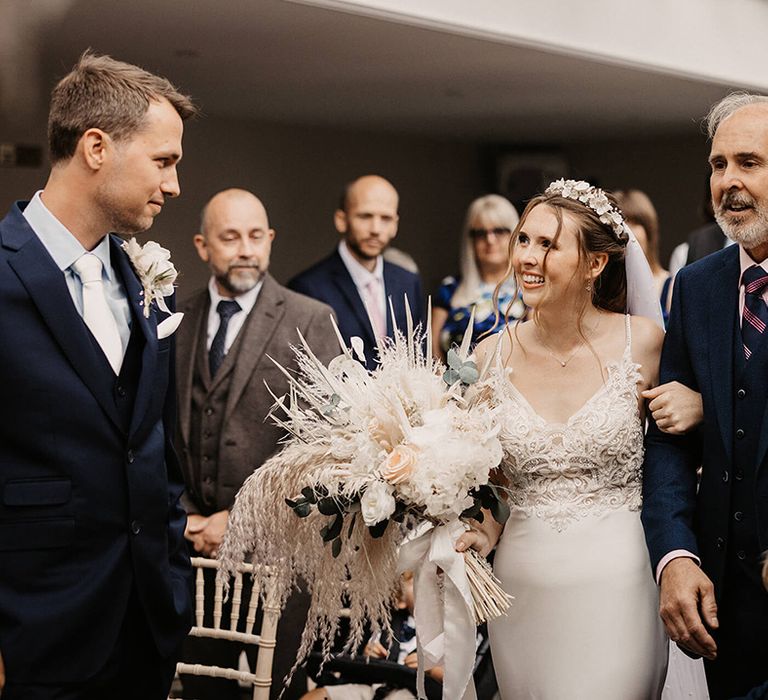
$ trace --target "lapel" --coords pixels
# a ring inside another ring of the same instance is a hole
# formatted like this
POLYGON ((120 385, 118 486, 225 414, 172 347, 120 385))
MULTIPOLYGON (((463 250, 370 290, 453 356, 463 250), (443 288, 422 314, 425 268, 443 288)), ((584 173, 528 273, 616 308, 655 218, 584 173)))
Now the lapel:
POLYGON ((111 259, 113 267, 117 269, 122 277, 131 313, 132 333, 137 327, 144 337, 141 368, 129 434, 131 436, 137 433, 147 415, 148 409, 156 383, 155 378, 158 351, 157 328, 157 310, 154 304, 150 307, 149 317, 144 317, 142 287, 126 253, 122 249, 122 239, 111 233, 110 238, 111 259))
MULTIPOLYGON (((331 276, 334 283, 346 299, 358 321, 360 327, 363 332, 360 334, 367 345, 375 346, 375 337, 364 305, 359 293, 338 251, 334 252, 330 259, 331 267, 331 276)), ((385 295, 387 284, 385 276, 385 295)))
POLYGON ((189 440, 191 416, 191 395, 194 376, 194 369, 199 353, 199 346, 201 342, 201 334, 207 334, 207 318, 210 301, 210 296, 206 288, 185 305, 185 318, 178 331, 176 368, 177 366, 177 385, 179 422, 182 438, 185 445, 189 445, 189 440))
POLYGON ((724 254, 722 267, 713 275, 709 285, 710 293, 707 301, 710 378, 720 432, 728 458, 732 461, 733 445, 733 391, 735 367, 734 360, 735 335, 738 331, 737 318, 738 314, 739 272, 738 246, 732 246, 728 254, 724 254))
POLYGON ((225 422, 234 410, 258 363, 262 359, 269 342, 285 314, 285 300, 280 285, 267 273, 255 304, 242 327, 233 349, 237 353, 232 353, 234 362, 224 415, 225 422))
POLYGON ((97 381, 97 373, 95 369, 103 363, 89 337, 87 328, 73 302, 63 273, 56 265, 43 244, 23 217, 17 204, 2 224, 2 242, 5 247, 17 252, 7 260, 26 289, 48 328, 77 374, 112 422, 122 431, 121 422, 107 384, 97 381))

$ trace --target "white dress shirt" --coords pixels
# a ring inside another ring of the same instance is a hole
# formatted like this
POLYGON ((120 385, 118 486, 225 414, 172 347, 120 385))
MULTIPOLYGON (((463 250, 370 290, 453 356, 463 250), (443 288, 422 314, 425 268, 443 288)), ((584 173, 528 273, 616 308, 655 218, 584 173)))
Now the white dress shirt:
POLYGON ((383 259, 381 255, 377 257, 375 269, 371 272, 363 266, 352 254, 343 240, 339 242, 338 251, 345 266, 351 277, 361 299, 366 303, 369 297, 369 285, 373 279, 378 282, 379 293, 376 302, 378 311, 385 327, 388 313, 385 287, 383 275, 383 259))
POLYGON ((111 263, 109 238, 107 234, 92 251, 86 251, 82 245, 75 237, 45 206, 38 191, 23 211, 23 215, 59 268, 63 273, 73 302, 79 314, 83 316, 83 303, 82 284, 79 276, 72 268, 72 264, 84 254, 89 252, 98 257, 102 264, 102 277, 107 304, 114 315, 124 354, 130 338, 130 307, 124 289, 114 272, 111 263))
POLYGON ((250 312, 255 304, 263 282, 259 281, 254 288, 236 297, 224 297, 218 291, 215 278, 211 277, 209 281, 208 288, 210 299, 207 328, 207 350, 210 350, 214 338, 219 328, 221 319, 217 311, 218 303, 223 300, 236 301, 242 309, 231 316, 227 329, 224 348, 225 354, 229 351, 250 312))

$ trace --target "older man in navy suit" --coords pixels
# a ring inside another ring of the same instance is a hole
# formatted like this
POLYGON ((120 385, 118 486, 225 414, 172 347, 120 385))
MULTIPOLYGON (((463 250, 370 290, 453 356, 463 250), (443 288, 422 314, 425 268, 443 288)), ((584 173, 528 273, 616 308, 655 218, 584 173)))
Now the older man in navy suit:
POLYGON ((176 168, 182 153, 182 121, 196 112, 193 104, 166 80, 134 66, 86 52, 72 71, 53 89, 49 119, 51 174, 44 188, 29 201, 16 203, 0 225, 0 387, 0 649, 7 676, 2 700, 86 700, 108 698, 155 700, 166 698, 174 672, 175 656, 190 624, 189 563, 183 538, 186 517, 179 503, 183 483, 171 442, 175 418, 172 326, 176 321, 154 295, 161 292, 144 274, 141 280, 119 239, 109 231, 132 234, 148 229, 166 201, 180 194, 176 168))
POLYGON ((398 233, 398 194, 392 184, 380 176, 369 175, 358 178, 346 187, 334 216, 334 223, 342 239, 332 254, 288 282, 290 289, 322 301, 334 309, 342 335, 347 343, 354 337, 362 338, 366 366, 371 370, 376 364, 376 337, 392 337, 395 328, 406 331, 405 295, 415 324, 423 321, 420 276, 382 259, 382 253, 398 233), (394 327, 390 312, 390 301, 395 315, 394 327))
MULTIPOLYGON (((712 700, 739 697, 764 681, 768 654, 768 597, 761 583, 761 556, 768 547, 768 288, 768 97, 734 94, 717 104, 709 115, 711 188, 717 222, 736 243, 681 270, 676 279, 670 322, 661 361, 661 382, 677 381, 701 393, 705 421, 698 431, 680 436, 662 434, 656 424, 649 427, 645 465, 643 520, 652 561, 660 587, 660 611, 670 637, 692 653, 703 656, 712 700), (703 466, 697 489, 697 466, 703 466)), ((670 418, 663 407, 649 404, 659 427, 670 418)))

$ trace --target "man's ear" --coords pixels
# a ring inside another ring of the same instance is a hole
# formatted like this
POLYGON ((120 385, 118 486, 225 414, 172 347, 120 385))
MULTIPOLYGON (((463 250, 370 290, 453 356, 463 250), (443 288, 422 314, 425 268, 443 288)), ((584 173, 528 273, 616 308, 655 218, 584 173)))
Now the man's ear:
POLYGON ((592 280, 595 280, 602 273, 606 266, 609 258, 608 254, 603 252, 593 253, 590 257, 590 275, 592 280))
POLYGON ((93 171, 97 171, 101 169, 108 155, 108 151, 115 146, 108 134, 97 128, 90 128, 83 133, 78 144, 78 148, 87 167, 93 171))
POLYGON ((201 233, 194 235, 193 242, 200 258, 203 262, 208 263, 209 261, 209 253, 205 236, 201 233))
POLYGON ((336 229, 338 233, 343 235, 347 233, 348 224, 346 212, 340 209, 337 209, 334 214, 334 224, 336 229))

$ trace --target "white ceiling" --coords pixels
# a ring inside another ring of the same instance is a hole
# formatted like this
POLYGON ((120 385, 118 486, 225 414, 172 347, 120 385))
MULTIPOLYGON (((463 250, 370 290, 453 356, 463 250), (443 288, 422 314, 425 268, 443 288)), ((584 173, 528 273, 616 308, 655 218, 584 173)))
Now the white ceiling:
MULTIPOLYGON (((59 4, 61 11, 53 18, 25 31, 35 32, 46 82, 66 72, 80 52, 87 46, 162 73, 193 95, 206 114, 284 122, 403 132, 482 141, 523 141, 572 140, 596 136, 641 136, 654 133, 688 132, 712 102, 729 90, 727 86, 564 55, 281 0, 44 0, 0 0, 4 2, 25 2, 27 16, 39 5, 59 4)), ((46 94, 48 82, 39 89, 46 94)))

